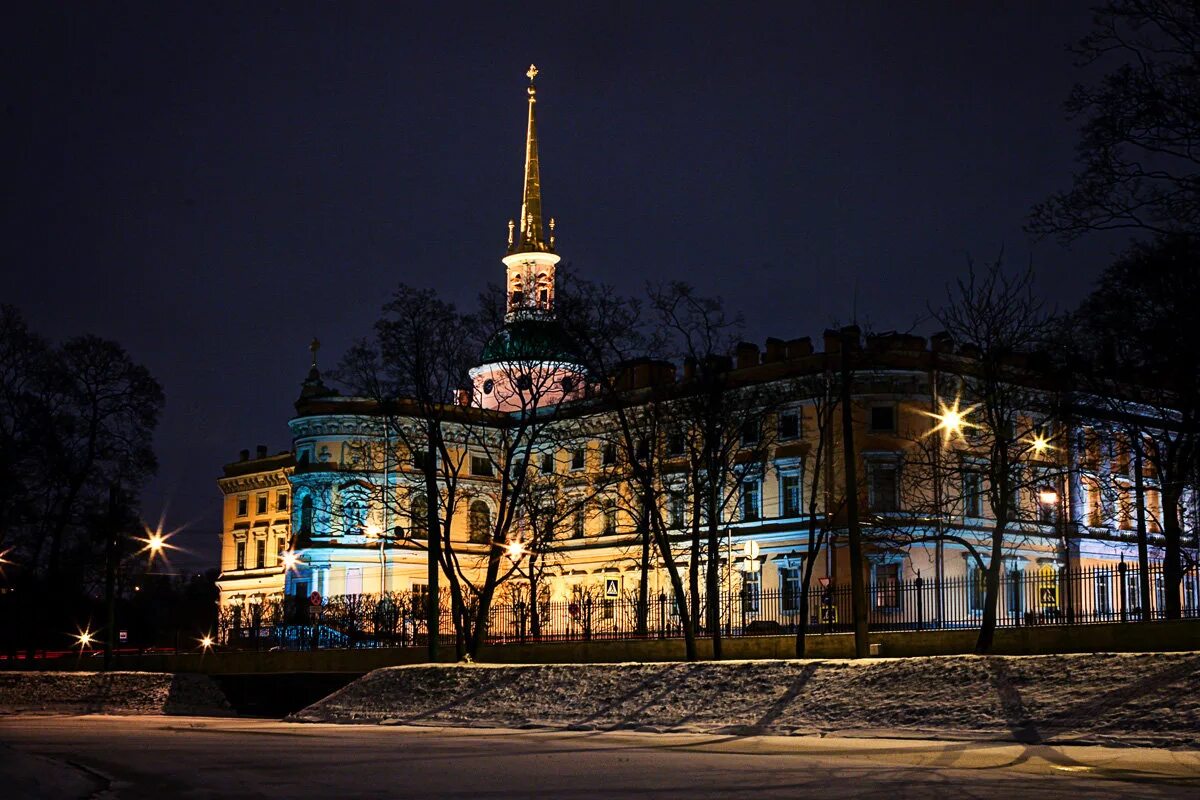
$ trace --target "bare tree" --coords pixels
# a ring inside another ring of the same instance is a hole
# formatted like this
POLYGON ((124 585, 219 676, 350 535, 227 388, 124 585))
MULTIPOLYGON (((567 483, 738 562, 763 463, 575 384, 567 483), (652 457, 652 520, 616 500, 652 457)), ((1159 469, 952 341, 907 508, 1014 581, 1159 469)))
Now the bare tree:
POLYGON ((1161 526, 1165 549, 1164 570, 1166 617, 1173 619, 1181 614, 1180 588, 1184 567, 1185 497, 1195 486, 1200 448, 1200 339, 1195 332, 1194 313, 1200 301, 1199 246, 1193 237, 1164 237, 1152 243, 1135 245, 1103 273, 1097 286, 1073 317, 1079 379, 1093 389, 1090 400, 1114 431, 1120 433, 1133 459, 1134 503, 1137 520, 1144 611, 1149 609, 1148 558, 1144 556, 1147 520, 1146 473, 1151 473, 1161 493, 1161 526))
POLYGON ((962 425, 974 451, 982 456, 978 467, 983 475, 992 518, 985 577, 984 605, 976 653, 990 653, 995 632, 1002 563, 1007 542, 1018 522, 1022 495, 1042 480, 1032 463, 1041 455, 1059 410, 1053 387, 1039 385, 1028 361, 1046 348, 1052 327, 1050 318, 1033 292, 1032 272, 1008 275, 999 259, 978 273, 972 265, 967 276, 948 290, 947 304, 931 312, 956 344, 963 358, 961 379, 952 424, 962 425))
POLYGON ((1094 29, 1073 48, 1082 67, 1115 63, 1115 68, 1093 85, 1076 85, 1065 106, 1071 118, 1082 119, 1078 155, 1081 167, 1070 190, 1056 194, 1034 208, 1028 227, 1036 233, 1057 235, 1069 240, 1089 231, 1121 229, 1200 236, 1200 109, 1194 88, 1200 71, 1200 6, 1190 0, 1110 0, 1094 13, 1094 29))

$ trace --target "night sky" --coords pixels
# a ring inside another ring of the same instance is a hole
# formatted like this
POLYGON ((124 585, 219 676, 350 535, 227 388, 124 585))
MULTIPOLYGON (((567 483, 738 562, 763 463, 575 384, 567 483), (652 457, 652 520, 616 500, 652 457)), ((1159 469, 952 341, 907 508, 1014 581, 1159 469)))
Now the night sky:
POLYGON ((813 335, 852 318, 876 330, 908 329, 972 257, 1034 264, 1049 302, 1070 307, 1125 240, 1120 233, 1075 243, 1034 242, 1021 228, 1031 205, 1070 181, 1076 134, 1061 105, 1081 73, 1065 47, 1089 30, 1089 3, 1031 2, 695 4, 317 4, 33 3, 7 16, 2 68, 6 200, 1 301, 18 305, 36 330, 55 338, 88 331, 118 340, 163 383, 168 399, 156 443, 162 469, 143 499, 148 517, 168 505, 168 525, 188 524, 177 566, 206 566, 214 560, 221 520, 217 475, 242 447, 288 448, 287 422, 307 367, 309 339, 319 335, 326 366, 367 330, 397 282, 434 286, 468 306, 487 283, 502 280, 506 220, 519 214, 527 66, 536 62, 545 214, 557 217, 559 253, 580 273, 633 292, 647 280, 685 279, 746 313, 749 337, 813 335))

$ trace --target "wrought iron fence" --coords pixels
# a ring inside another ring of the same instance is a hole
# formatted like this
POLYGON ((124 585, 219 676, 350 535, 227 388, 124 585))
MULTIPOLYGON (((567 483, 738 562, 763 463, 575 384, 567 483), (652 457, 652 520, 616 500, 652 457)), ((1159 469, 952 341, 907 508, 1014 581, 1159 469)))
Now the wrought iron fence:
MULTIPOLYGON (((236 648, 400 647, 426 644, 426 596, 418 594, 332 596, 315 605, 306 598, 278 598, 221 610, 221 642, 236 648)), ((1001 575, 996 613, 998 627, 1141 621, 1146 606, 1150 619, 1164 619, 1166 599, 1162 569, 1154 566, 1149 572, 1149 596, 1143 599, 1139 570, 1123 566, 1005 572, 1001 575)), ((705 596, 695 602, 663 593, 651 595, 645 604, 630 596, 605 597, 603 592, 582 590, 570 601, 539 601, 535 607, 523 599, 494 604, 488 613, 487 638, 490 643, 539 642, 681 637, 683 632, 679 601, 698 611, 693 624, 698 635, 708 634, 711 623, 705 596)), ((726 636, 747 636, 795 633, 803 622, 812 635, 852 631, 850 585, 814 585, 805 593, 795 589, 763 590, 748 582, 737 590, 723 592, 718 599, 716 621, 726 636)), ((878 580, 868 583, 868 625, 872 631, 908 631, 975 628, 981 624, 986 593, 985 574, 976 572, 947 580, 878 580)), ((1184 617, 1200 617, 1200 581, 1193 571, 1185 575, 1180 596, 1184 617)), ((448 596, 442 599, 440 629, 443 640, 453 642, 454 624, 448 596)), ((463 616, 473 621, 476 609, 467 607, 463 616)))

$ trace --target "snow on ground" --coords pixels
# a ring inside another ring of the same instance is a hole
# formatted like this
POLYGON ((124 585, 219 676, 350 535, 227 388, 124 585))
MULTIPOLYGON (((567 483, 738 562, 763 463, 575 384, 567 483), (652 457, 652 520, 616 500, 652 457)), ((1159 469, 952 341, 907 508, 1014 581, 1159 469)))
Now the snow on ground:
POLYGON ((33 713, 81 714, 86 713, 117 714, 223 715, 233 714, 224 694, 207 675, 137 672, 0 672, 0 714, 33 713))
POLYGON ((1090 654, 1011 657, 950 656, 896 659, 500 666, 496 665, 410 666, 378 669, 292 717, 300 721, 510 727, 546 726, 579 730, 625 729, 753 734, 883 732, 958 738, 998 738, 1029 742, 1114 742, 1171 747, 1200 747, 1200 653, 1090 654))

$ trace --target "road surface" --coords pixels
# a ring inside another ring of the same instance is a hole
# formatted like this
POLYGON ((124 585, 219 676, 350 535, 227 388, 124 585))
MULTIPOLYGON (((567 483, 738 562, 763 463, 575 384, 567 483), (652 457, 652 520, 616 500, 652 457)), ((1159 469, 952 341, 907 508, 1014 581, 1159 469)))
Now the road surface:
POLYGON ((1200 797, 1200 753, 1147 749, 952 742, 879 738, 741 737, 687 734, 597 733, 296 724, 236 718, 90 717, 0 717, 0 796, 7 798, 324 798, 599 798, 934 798, 1115 798, 1200 797))

